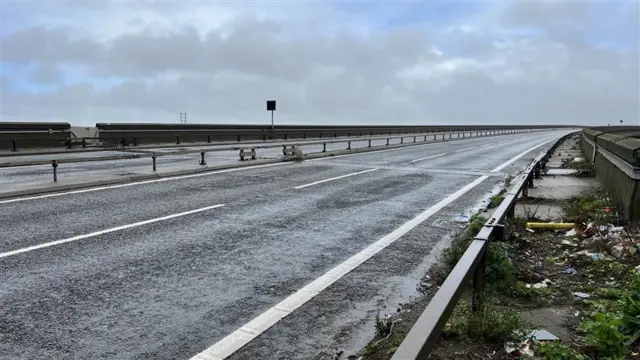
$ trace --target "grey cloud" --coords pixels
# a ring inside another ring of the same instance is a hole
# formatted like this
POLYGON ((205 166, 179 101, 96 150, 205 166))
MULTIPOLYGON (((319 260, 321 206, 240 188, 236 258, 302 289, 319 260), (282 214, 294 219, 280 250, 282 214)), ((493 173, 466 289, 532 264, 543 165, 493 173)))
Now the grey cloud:
MULTIPOLYGON (((177 28, 165 33, 150 30, 120 35, 106 42, 94 41, 78 29, 37 27, 2 37, 3 60, 38 64, 44 75, 62 64, 74 63, 87 68, 94 77, 124 77, 123 82, 106 90, 88 83, 62 87, 56 91, 32 94, 3 91, 2 102, 8 113, 23 113, 43 118, 54 115, 72 122, 141 120, 176 121, 178 112, 188 111, 190 121, 255 123, 269 120, 264 108, 264 100, 277 99, 279 103, 276 118, 279 123, 434 123, 446 121, 461 123, 601 123, 609 118, 640 119, 637 99, 640 95, 637 44, 633 52, 619 53, 594 47, 574 38, 588 21, 581 5, 555 6, 526 3, 518 3, 506 9, 501 19, 503 25, 541 28, 556 31, 574 28, 574 35, 530 39, 497 37, 489 33, 454 31, 445 39, 465 52, 439 55, 432 51, 432 34, 421 29, 406 28, 386 31, 367 36, 344 32, 327 36, 292 33, 288 23, 242 17, 226 29, 227 34, 212 32, 203 35, 194 27, 177 28), (396 74, 421 63, 427 69, 439 64, 439 78, 411 79, 410 86, 396 74), (504 44, 496 47, 495 40, 501 40, 504 44)), ((3 89, 10 88, 10 82, 3 79, 3 89)), ((310 23, 319 23, 312 16, 310 23)))

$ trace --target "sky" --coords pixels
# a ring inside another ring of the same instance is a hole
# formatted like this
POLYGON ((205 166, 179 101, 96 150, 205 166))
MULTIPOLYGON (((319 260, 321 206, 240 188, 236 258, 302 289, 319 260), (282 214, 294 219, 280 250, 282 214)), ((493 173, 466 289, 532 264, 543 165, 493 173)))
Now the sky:
POLYGON ((187 112, 187 123, 225 123, 254 124, 271 123, 265 100, 276 100, 275 124, 371 124, 375 125, 498 124, 557 124, 602 125, 620 123, 640 126, 640 1, 374 1, 110 1, 1 0, 0 56, 1 74, 0 121, 65 121, 77 125, 91 125, 97 122, 149 122, 180 123, 180 112, 187 112))

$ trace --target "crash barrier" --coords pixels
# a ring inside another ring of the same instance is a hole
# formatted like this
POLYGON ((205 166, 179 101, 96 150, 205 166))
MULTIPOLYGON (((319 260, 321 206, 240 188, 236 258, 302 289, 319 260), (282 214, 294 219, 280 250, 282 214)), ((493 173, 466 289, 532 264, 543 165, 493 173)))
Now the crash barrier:
MULTIPOLYGON (((305 156, 315 154, 327 152, 327 145, 343 143, 347 145, 343 149, 331 151, 355 151, 372 150, 376 148, 385 148, 390 145, 397 146, 412 146, 427 142, 448 141, 444 135, 422 136, 423 137, 403 135, 371 139, 365 138, 308 141, 292 144, 279 144, 254 146, 249 149, 244 147, 220 147, 208 149, 186 150, 159 153, 142 151, 136 151, 136 154, 117 156, 107 158, 84 158, 58 159, 53 162, 54 175, 59 164, 107 160, 140 158, 144 156, 151 156, 153 171, 157 171, 157 158, 162 156, 200 154, 199 165, 207 165, 205 158, 207 152, 239 151, 240 161, 255 160, 257 160, 257 149, 283 148, 283 160, 302 160, 305 156), (295 149, 304 146, 312 146, 321 144, 323 149, 319 152, 309 152, 305 155, 295 149), (371 141, 382 141, 386 144, 373 146, 371 141), (353 143, 367 144, 361 147, 353 147, 353 143), (413 140, 404 142, 406 138, 413 140), (391 144, 391 140, 397 141, 391 144), (421 141, 417 141, 419 137, 421 141)), ((466 137, 485 136, 489 134, 503 134, 545 131, 550 129, 509 129, 507 130, 498 130, 485 133, 479 132, 468 133, 466 137)), ((0 167, 13 166, 25 166, 36 165, 50 162, 46 161, 28 162, 5 164, 0 163, 0 167)), ((454 139, 465 137, 461 133, 456 133, 454 139)), ((57 181, 57 174, 55 177, 54 181, 57 181)))
POLYGON ((55 148, 60 147, 73 148, 77 147, 88 148, 111 146, 150 146, 162 144, 181 144, 257 141, 321 139, 346 137, 414 135, 445 132, 450 133, 472 133, 477 136, 511 132, 523 129, 556 128, 569 127, 564 125, 552 126, 520 125, 462 126, 322 126, 284 125, 272 127, 257 125, 176 124, 96 123, 98 137, 74 137, 69 123, 0 123, 0 149, 17 151, 30 148, 55 148))
POLYGON ((503 240, 505 220, 514 216, 514 208, 519 196, 527 196, 528 189, 533 187, 534 179, 540 178, 548 160, 558 146, 570 134, 561 138, 547 151, 537 157, 533 161, 512 183, 513 184, 505 195, 504 199, 476 236, 435 295, 392 357, 391 360, 411 360, 426 359, 436 343, 461 296, 467 287, 469 280, 473 281, 473 300, 472 307, 475 312, 480 308, 480 299, 486 286, 486 253, 488 241, 503 240))
MULTIPOLYGON (((181 144, 198 142, 203 143, 226 141, 255 141, 326 138, 376 136, 386 135, 417 134, 439 132, 471 132, 488 134, 492 131, 532 128, 549 128, 550 126, 532 126, 527 125, 515 126, 390 126, 323 126, 283 125, 272 128, 268 126, 256 125, 167 124, 144 124, 98 123, 99 139, 105 143, 132 144, 166 144, 170 143, 181 144)), ((551 126, 555 128, 562 128, 567 126, 551 126)))
POLYGON ((256 150, 253 148, 249 149, 240 149, 240 160, 243 161, 248 160, 247 157, 251 157, 252 161, 256 159, 256 150))
POLYGON ((583 129, 581 136, 581 145, 586 159, 594 165, 597 178, 614 200, 627 220, 632 221, 640 220, 640 126, 630 127, 606 127, 583 129))
POLYGON ((16 151, 27 148, 43 148, 60 147, 64 146, 67 139, 71 138, 71 127, 69 123, 50 123, 42 122, 38 123, 6 122, 0 122, 0 150, 9 150, 16 151))

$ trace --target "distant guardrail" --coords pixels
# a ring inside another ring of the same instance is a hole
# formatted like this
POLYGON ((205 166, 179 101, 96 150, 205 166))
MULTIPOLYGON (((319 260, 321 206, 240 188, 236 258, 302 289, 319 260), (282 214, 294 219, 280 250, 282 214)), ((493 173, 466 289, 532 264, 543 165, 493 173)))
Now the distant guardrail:
POLYGON ((96 127, 98 132, 98 137, 74 137, 69 123, 0 123, 0 149, 19 151, 23 149, 42 148, 104 148, 118 146, 149 146, 165 144, 187 145, 201 143, 236 142, 305 139, 318 139, 350 137, 403 135, 448 132, 478 131, 483 132, 505 130, 547 128, 562 128, 570 126, 559 125, 555 126, 503 125, 479 126, 475 125, 455 126, 432 125, 428 126, 325 126, 290 125, 275 126, 273 132, 269 126, 255 125, 175 124, 97 123, 96 127))
POLYGON ((550 156, 558 146, 569 134, 557 141, 549 150, 535 158, 533 162, 513 181, 504 199, 487 222, 483 226, 453 269, 392 357, 391 360, 418 360, 427 359, 464 291, 467 287, 469 280, 473 280, 473 308, 475 312, 479 307, 479 302, 486 285, 486 249, 489 241, 502 240, 504 236, 504 224, 506 219, 514 216, 514 208, 520 194, 526 196, 529 188, 533 187, 534 178, 539 178, 550 156))
POLYGON ((569 126, 535 126, 525 125, 511 126, 505 125, 485 126, 471 125, 459 126, 444 126, 440 125, 424 126, 377 126, 373 125, 349 126, 281 125, 273 127, 261 125, 219 125, 197 124, 140 124, 118 123, 98 123, 99 138, 104 142, 124 144, 174 143, 232 141, 279 140, 318 138, 357 137, 367 136, 413 134, 437 132, 486 131, 492 130, 561 127, 569 126))
POLYGON ((614 127, 602 127, 583 129, 581 139, 581 144, 586 156, 594 165, 596 169, 596 176, 613 198, 629 221, 640 220, 640 126, 616 126, 614 127))
POLYGON ((49 122, 33 122, 29 123, 21 122, 0 122, 0 149, 17 149, 18 143, 23 148, 49 148, 62 147, 67 139, 71 137, 71 127, 69 123, 49 122))

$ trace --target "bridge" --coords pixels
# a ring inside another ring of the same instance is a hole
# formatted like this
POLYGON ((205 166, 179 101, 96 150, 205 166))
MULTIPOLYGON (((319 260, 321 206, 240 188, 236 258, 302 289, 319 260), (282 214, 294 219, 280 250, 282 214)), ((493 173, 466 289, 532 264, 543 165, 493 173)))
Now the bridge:
MULTIPOLYGON (((3 223, 0 245, 0 330, 0 357, 39 359, 51 358, 258 359, 300 359, 340 357, 343 352, 354 353, 368 341, 376 311, 391 309, 408 298, 450 233, 459 227, 455 219, 478 208, 505 177, 523 174, 516 191, 497 211, 507 217, 515 197, 537 173, 546 154, 560 138, 580 130, 566 126, 402 127, 280 128, 273 132, 263 128, 157 127, 97 124, 98 135, 79 139, 63 126, 4 130, 0 163, 0 217, 3 223)), ((432 303, 393 359, 416 359, 428 353, 467 279, 474 278, 477 291, 482 291, 482 242, 496 235, 487 227, 479 236, 436 298, 441 301, 432 303)), ((635 172, 636 142, 622 144, 604 129, 592 129, 581 132, 600 162, 621 159, 635 172)))

